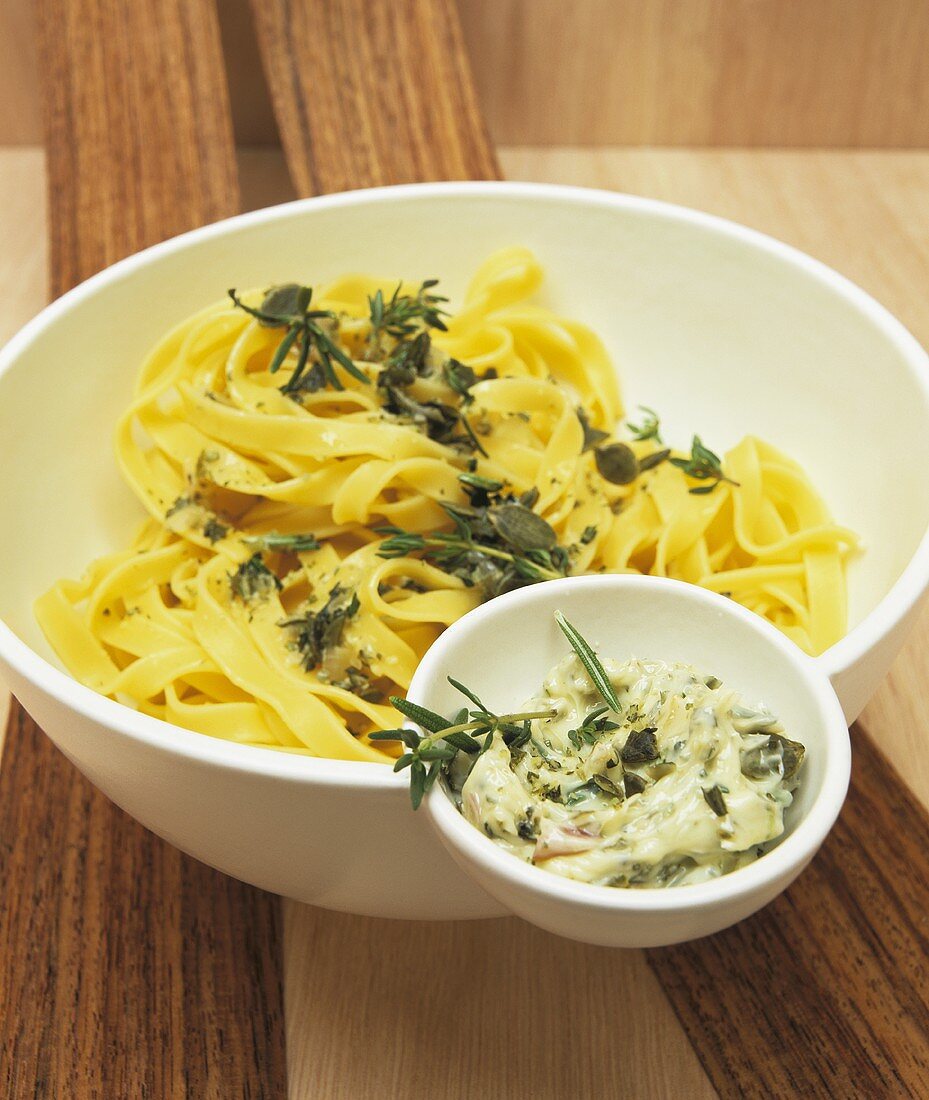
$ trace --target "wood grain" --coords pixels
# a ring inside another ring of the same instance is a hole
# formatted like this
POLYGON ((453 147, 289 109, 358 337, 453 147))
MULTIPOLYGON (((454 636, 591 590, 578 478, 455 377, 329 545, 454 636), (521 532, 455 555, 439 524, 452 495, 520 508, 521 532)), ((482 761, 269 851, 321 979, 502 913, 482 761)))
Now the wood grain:
POLYGON ((497 178, 499 171, 474 92, 453 0, 401 0, 372 4, 365 0, 254 0, 252 9, 285 153, 297 191, 304 195, 415 181, 497 178))
MULTIPOLYGON (((0 989, 0 1061, 8 1097, 275 1097, 285 1091, 278 901, 218 874, 161 842, 119 811, 83 779, 15 705, 0 770, 0 989)), ((215 14, 208 0, 168 0, 155 8, 110 0, 43 0, 39 12, 42 66, 45 73, 53 295, 97 268, 162 237, 236 209, 235 165, 215 14)))
POLYGON ((559 939, 520 921, 400 923, 345 916, 285 902, 285 948, 287 1036, 290 1100, 375 1100, 384 1096, 407 1100, 545 1100, 549 1098, 628 1097, 712 1100, 716 1095, 640 951, 608 951, 559 939))
MULTIPOLYGON (((925 147, 929 142, 929 5, 920 0, 577 0, 457 0, 483 110, 494 139, 501 144, 610 144, 843 147, 925 147)), ((0 143, 41 141, 37 69, 28 34, 34 0, 5 0, 0 6, 0 143)), ((237 138, 244 143, 276 143, 277 137, 271 107, 255 57, 254 34, 247 11, 248 0, 220 0, 237 138)))
POLYGON ((929 8, 923 0, 618 0, 485 0, 461 0, 460 8, 477 84, 495 139, 502 144, 623 144, 762 146, 926 146, 929 142, 929 8))

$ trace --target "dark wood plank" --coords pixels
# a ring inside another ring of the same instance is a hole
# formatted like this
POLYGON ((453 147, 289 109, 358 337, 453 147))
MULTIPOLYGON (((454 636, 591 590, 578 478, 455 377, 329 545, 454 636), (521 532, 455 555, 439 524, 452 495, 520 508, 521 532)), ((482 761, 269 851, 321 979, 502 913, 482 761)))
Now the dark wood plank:
POLYGON ((751 919, 714 937, 648 953, 650 961, 713 1083, 724 1098, 929 1096, 929 817, 863 728, 855 727, 852 786, 844 811, 819 856, 788 892, 751 919))
MULTIPOLYGON (((929 817, 863 729, 857 731, 853 787, 840 823, 819 858, 785 897, 751 920, 717 937, 646 954, 715 1088, 724 1096, 893 1096, 929 1094, 929 876, 929 817)), ((496 176, 496 165, 474 98, 453 5, 439 0, 373 5, 355 0, 251 0, 291 175, 302 193, 413 180, 496 176)), ((600 956, 596 969, 610 968, 609 956, 600 956)))
MULTIPOLYGON (((279 901, 207 868, 149 834, 98 794, 14 704, 0 774, 0 1078, 4 1098, 283 1097, 285 1089, 279 901)), ((212 0, 168 0, 154 5, 106 0, 42 0, 40 14, 50 199, 52 293, 56 295, 109 262, 177 232, 237 211, 238 190, 218 31, 212 0)))
POLYGON ((438 180, 499 178, 500 172, 476 98, 454 0, 392 0, 387 4, 364 0, 253 0, 252 9, 282 140, 296 188, 303 196, 377 185, 438 180))

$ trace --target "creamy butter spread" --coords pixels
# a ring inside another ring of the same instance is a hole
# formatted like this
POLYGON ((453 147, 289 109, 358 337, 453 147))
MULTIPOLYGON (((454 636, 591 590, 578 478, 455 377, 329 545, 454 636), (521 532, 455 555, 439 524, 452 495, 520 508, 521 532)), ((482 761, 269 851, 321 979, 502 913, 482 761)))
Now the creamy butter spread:
POLYGON ((803 746, 787 738, 775 716, 749 706, 714 677, 699 675, 691 666, 633 659, 627 662, 602 661, 620 701, 619 713, 606 708, 579 659, 572 653, 550 672, 541 691, 525 704, 524 711, 555 710, 554 717, 531 721, 529 739, 495 733, 488 749, 476 758, 460 753, 447 769, 449 786, 465 818, 515 856, 565 877, 607 886, 662 887, 701 882, 732 871, 756 859, 782 832, 804 754, 803 746))

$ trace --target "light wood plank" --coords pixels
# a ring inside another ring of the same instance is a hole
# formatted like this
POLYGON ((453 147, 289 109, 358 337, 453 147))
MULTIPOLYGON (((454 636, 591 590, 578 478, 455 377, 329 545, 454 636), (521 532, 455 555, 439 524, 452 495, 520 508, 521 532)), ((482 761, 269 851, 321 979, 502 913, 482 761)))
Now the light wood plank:
POLYGON ((515 920, 421 923, 366 920, 285 903, 285 974, 290 1099, 375 1100, 380 1097, 401 1097, 405 1100, 466 1100, 487 1097, 532 1100, 543 1097, 686 1097, 691 1100, 716 1097, 641 951, 610 952, 564 941, 515 920))

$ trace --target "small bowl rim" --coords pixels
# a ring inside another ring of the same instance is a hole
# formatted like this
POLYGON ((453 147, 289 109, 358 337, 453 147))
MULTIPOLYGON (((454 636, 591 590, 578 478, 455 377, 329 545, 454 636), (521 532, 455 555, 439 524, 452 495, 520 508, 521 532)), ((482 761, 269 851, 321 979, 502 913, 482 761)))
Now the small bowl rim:
MULTIPOLYGON (((839 295, 868 317, 892 345, 923 392, 929 407, 929 355, 903 323, 876 299, 839 272, 793 246, 730 219, 677 204, 625 193, 569 185, 512 181, 461 181, 400 185, 362 189, 300 199, 231 217, 184 233, 141 250, 103 269, 46 306, 0 349, 0 376, 7 372, 43 331, 94 294, 158 259, 210 239, 300 215, 304 210, 346 207, 368 203, 415 202, 424 198, 466 199, 483 195, 549 200, 639 212, 704 229, 741 242, 789 264, 839 295)), ((42 692, 82 716, 134 741, 205 764, 294 781, 399 790, 403 783, 380 763, 295 755, 218 738, 179 727, 106 698, 82 684, 33 649, 0 618, 0 661, 42 692)), ((929 586, 929 523, 914 553, 884 596, 846 636, 815 659, 828 677, 844 672, 898 627, 929 586)))
POLYGON ((470 869, 473 864, 523 891, 606 912, 683 912, 734 903, 781 881, 786 885, 814 856, 839 816, 847 794, 851 770, 851 740, 839 699, 820 666, 767 621, 719 594, 679 580, 639 575, 604 574, 555 580, 509 593, 470 611, 442 634, 418 666, 408 697, 419 702, 421 684, 436 675, 437 666, 449 667, 451 654, 460 637, 483 625, 485 617, 510 614, 515 617, 530 603, 557 598, 569 619, 571 595, 579 587, 599 588, 614 596, 631 587, 646 587, 687 604, 703 604, 745 624, 784 655, 810 693, 822 720, 825 750, 823 785, 806 814, 792 825, 791 832, 755 862, 711 881, 662 889, 633 889, 596 885, 569 879, 530 864, 505 850, 465 820, 439 782, 423 802, 431 823, 443 843, 470 869))

